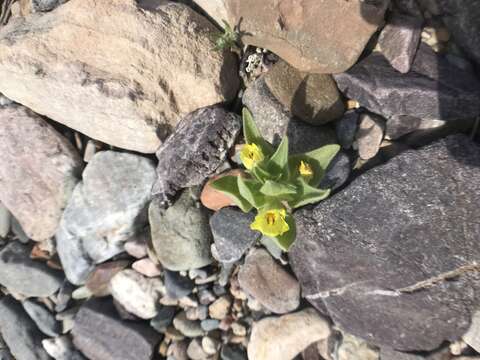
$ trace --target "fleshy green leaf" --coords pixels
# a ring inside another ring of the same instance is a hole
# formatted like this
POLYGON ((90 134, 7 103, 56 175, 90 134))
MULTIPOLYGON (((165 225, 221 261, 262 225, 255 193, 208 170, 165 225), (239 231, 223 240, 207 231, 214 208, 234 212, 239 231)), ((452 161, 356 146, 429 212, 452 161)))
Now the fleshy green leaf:
POLYGON ((331 145, 326 145, 315 150, 305 153, 306 157, 314 159, 320 166, 323 170, 327 169, 329 164, 337 154, 341 147, 337 144, 329 144, 331 145))
POLYGON ((296 236, 296 227, 294 218, 290 215, 287 215, 285 219, 290 228, 290 230, 283 234, 275 238, 273 238, 278 247, 282 249, 284 251, 288 251, 293 243, 294 243, 296 236))
POLYGON ((248 109, 244 107, 242 112, 243 122, 243 129, 245 141, 249 144, 253 143, 258 145, 266 156, 270 156, 274 150, 273 146, 264 139, 261 134, 254 121, 251 113, 248 109))
POLYGON ((281 183, 269 180, 267 180, 260 189, 261 193, 267 196, 274 197, 279 197, 287 195, 292 195, 297 194, 297 187, 293 185, 289 184, 281 183))
POLYGON ((297 208, 308 204, 312 204, 320 201, 328 197, 330 193, 330 189, 321 189, 315 188, 309 185, 303 180, 299 180, 298 187, 299 191, 299 195, 297 199, 289 204, 292 208, 297 208))
POLYGON ((266 200, 264 195, 259 191, 262 186, 261 182, 255 180, 245 179, 241 177, 237 177, 238 188, 241 196, 245 199, 257 209, 258 209, 264 206, 266 200))
POLYGON ((252 208, 252 206, 246 199, 241 196, 238 186, 237 180, 237 176, 223 176, 216 180, 211 183, 211 187, 229 196, 241 210, 245 212, 249 212, 252 208))
POLYGON ((272 156, 267 162, 265 166, 268 172, 275 176, 280 174, 286 178, 288 175, 288 138, 285 136, 275 152, 272 156))
POLYGON ((263 183, 264 182, 272 176, 264 169, 263 169, 262 165, 257 165, 249 172, 259 181, 263 183))

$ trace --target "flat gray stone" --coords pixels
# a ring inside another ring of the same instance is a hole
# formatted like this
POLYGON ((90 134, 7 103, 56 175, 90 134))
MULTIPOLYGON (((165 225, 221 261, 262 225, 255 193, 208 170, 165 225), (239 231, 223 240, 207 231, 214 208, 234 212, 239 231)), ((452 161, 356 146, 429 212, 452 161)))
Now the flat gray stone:
POLYGON ((390 347, 403 351, 436 349, 443 341, 455 341, 468 330, 474 308, 478 304, 480 247, 478 247, 480 215, 478 208, 480 199, 480 151, 480 147, 463 135, 454 135, 416 151, 407 151, 392 159, 386 164, 368 171, 353 181, 347 188, 311 209, 302 209, 295 214, 297 225, 297 239, 289 254, 290 263, 302 286, 304 296, 319 309, 327 310, 336 324, 347 331, 376 345, 390 347))
POLYGON ((11 222, 11 215, 7 208, 0 202, 0 238, 5 238, 8 234, 10 230, 11 222))
POLYGON ((44 306, 34 301, 30 300, 26 300, 21 303, 24 309, 40 330, 43 333, 48 336, 53 337, 59 336, 61 332, 61 327, 59 321, 58 323, 53 314, 44 306))
POLYGON ((96 264, 103 262, 124 251, 124 243, 143 229, 147 222, 147 207, 151 197, 150 191, 156 176, 153 162, 146 158, 133 154, 110 151, 104 151, 96 154, 88 164, 83 174, 83 181, 76 186, 73 195, 64 212, 59 229, 56 235, 58 252, 67 277, 70 282, 77 285, 84 283, 96 264))
POLYGON ((42 347, 41 341, 44 336, 37 328, 35 324, 24 311, 21 305, 11 297, 4 297, 0 302, 0 332, 12 354, 16 360, 49 360, 50 358, 42 347))
POLYGON ((24 245, 16 241, 12 241, 5 246, 0 252, 0 284, 4 286, 11 291, 15 292, 28 297, 44 297, 49 296, 56 292, 60 287, 63 281, 63 274, 59 271, 50 268, 43 262, 32 260, 30 257, 32 246, 24 245))

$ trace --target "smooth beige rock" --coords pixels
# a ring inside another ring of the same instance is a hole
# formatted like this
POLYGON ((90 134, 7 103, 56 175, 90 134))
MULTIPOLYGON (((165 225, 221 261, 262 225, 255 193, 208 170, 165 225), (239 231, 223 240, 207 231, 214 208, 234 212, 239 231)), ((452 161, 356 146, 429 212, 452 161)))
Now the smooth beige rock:
POLYGON ((390 0, 370 1, 350 0, 352 1, 338 0, 225 0, 231 25, 240 24, 242 42, 271 50, 293 66, 302 71, 322 73, 338 73, 346 70, 355 63, 372 35, 383 21, 385 11, 390 0))
POLYGON ((298 354, 311 344, 320 340, 328 338, 330 334, 330 327, 328 321, 317 313, 315 309, 309 308, 302 311, 278 317, 268 317, 254 323, 248 347, 248 356, 249 360, 291 360, 298 354))
POLYGON ((225 0, 193 0, 194 4, 195 3, 219 25, 222 27, 224 26, 223 21, 227 21, 228 17, 228 14, 225 3, 225 0))
POLYGON ((199 108, 223 102, 234 97, 239 85, 236 60, 233 54, 212 51, 216 29, 208 20, 185 5, 154 0, 137 2, 133 0, 72 0, 51 12, 14 19, 0 30, 0 91, 13 100, 93 138, 121 148, 153 154, 163 139, 182 116, 199 108))
POLYGON ((358 148, 360 158, 366 160, 373 158, 378 152, 384 136, 385 122, 383 118, 374 114, 364 113, 360 115, 359 125, 356 136, 356 145, 358 148))
POLYGON ((77 182, 83 165, 81 159, 73 146, 49 124, 39 116, 23 107, 14 105, 0 108, 0 200, 19 222, 26 233, 31 239, 39 241, 45 240, 53 236, 58 226, 63 211, 70 197, 77 182))

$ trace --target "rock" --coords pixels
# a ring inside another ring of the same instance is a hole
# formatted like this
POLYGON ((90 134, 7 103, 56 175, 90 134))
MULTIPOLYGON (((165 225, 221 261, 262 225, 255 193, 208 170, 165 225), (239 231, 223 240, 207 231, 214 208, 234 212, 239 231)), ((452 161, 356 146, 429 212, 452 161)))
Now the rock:
POLYGON ((339 144, 345 149, 349 149, 352 145, 354 141, 358 126, 359 117, 359 113, 355 111, 347 111, 342 118, 336 121, 335 125, 336 133, 338 140, 339 144))
POLYGON ((0 238, 5 238, 8 234, 10 231, 11 215, 7 208, 0 202, 0 238))
POLYGON ((474 0, 437 0, 436 3, 442 15, 441 18, 452 34, 455 41, 470 58, 475 61, 478 66, 480 66, 480 49, 478 45, 480 42, 480 25, 478 21, 480 14, 480 10, 478 7, 478 3, 474 0))
POLYGON ((246 351, 242 348, 238 346, 234 346, 227 344, 222 347, 220 355, 221 359, 222 360, 247 360, 247 356, 246 351))
POLYGON ((385 27, 382 31, 379 38, 378 43, 382 52, 393 68, 402 73, 407 73, 410 71, 417 49, 419 45, 422 31, 423 19, 415 16, 411 16, 396 12, 394 12, 385 27))
POLYGON ((195 321, 187 319, 185 312, 180 312, 173 320, 174 327, 187 337, 195 338, 204 334, 204 331, 201 326, 199 321, 195 321))
POLYGON ((393 116, 406 115, 424 119, 445 120, 453 120, 474 117, 480 114, 480 83, 471 72, 457 67, 449 62, 443 57, 435 53, 426 44, 421 44, 418 50, 410 72, 404 75, 393 68, 381 53, 373 53, 351 68, 348 72, 334 75, 337 85, 346 97, 356 100, 370 111, 381 115, 387 119, 393 116))
POLYGON ((133 270, 127 269, 118 273, 111 279, 110 286, 111 293, 114 299, 120 303, 127 311, 143 319, 150 319, 156 316, 158 312, 157 305, 160 295, 165 293, 165 288, 162 282, 159 278, 147 278, 133 270))
POLYGON ((320 125, 329 122, 342 116, 345 110, 345 107, 341 98, 335 82, 330 74, 311 74, 299 71, 285 62, 281 61, 274 65, 272 69, 265 75, 265 82, 271 92, 280 103, 293 115, 304 121, 313 125, 320 125))
POLYGON ((476 351, 479 352, 480 348, 480 311, 475 311, 472 317, 470 326, 468 330, 462 337, 463 340, 471 347, 476 351))
POLYGON ((217 261, 229 263, 239 260, 248 249, 252 247, 260 237, 260 233, 250 229, 250 225, 254 220, 254 213, 244 213, 236 209, 230 208, 224 208, 213 215, 210 219, 210 226, 214 240, 214 245, 212 245, 212 252, 217 261))
POLYGON ((296 68, 302 71, 318 73, 336 73, 344 71, 354 64, 357 60, 371 36, 382 22, 388 1, 364 2, 319 2, 314 0, 279 3, 273 0, 258 2, 254 0, 226 0, 228 14, 231 25, 241 24, 242 38, 243 43, 269 49, 296 68))
POLYGON ((169 325, 171 325, 175 316, 175 313, 177 308, 173 306, 162 306, 158 311, 157 315, 152 319, 151 318, 150 324, 154 329, 161 333, 164 333, 169 325))
POLYGON ((187 350, 187 354, 190 360, 207 360, 208 358, 208 354, 206 354, 202 347, 201 341, 198 339, 193 339, 188 346, 187 350))
POLYGON ((444 340, 458 339, 468 328, 472 310, 478 300, 475 294, 480 285, 474 278, 480 254, 477 244, 479 213, 474 210, 480 200, 479 182, 471 181, 480 175, 480 147, 463 135, 454 135, 416 151, 407 151, 390 160, 387 164, 370 170, 353 181, 346 189, 311 209, 298 211, 295 215, 297 227, 297 238, 289 254, 290 263, 301 284, 304 296, 319 309, 327 310, 336 324, 350 333, 376 345, 390 347, 403 351, 436 349, 444 340), (456 281, 446 281, 454 277, 456 281))
POLYGON ((268 317, 254 323, 250 340, 248 347, 248 359, 253 360, 267 360, 271 359, 282 360, 291 360, 298 354, 311 344, 315 342, 328 337, 330 333, 330 327, 327 320, 322 317, 312 308, 308 308, 302 311, 277 317, 268 317))
POLYGON ((143 258, 145 259, 138 260, 132 264, 132 268, 139 273, 145 276, 150 277, 156 277, 161 275, 162 273, 161 269, 149 258, 143 258))
POLYGON ((352 162, 349 156, 345 152, 341 151, 334 157, 328 166, 326 170, 325 174, 320 183, 319 188, 335 190, 345 184, 349 177, 352 169, 352 162))
POLYGON ((223 319, 229 314, 232 302, 229 296, 222 296, 212 303, 209 307, 209 314, 212 319, 222 320, 223 319))
POLYGON ((76 351, 69 337, 65 335, 50 339, 46 339, 42 341, 42 345, 47 353, 56 360, 86 360, 84 356, 80 352, 76 351))
POLYGON ((0 91, 13 100, 26 106, 37 112, 100 141, 122 148, 152 154, 181 117, 199 108, 233 99, 239 86, 235 56, 229 52, 215 52, 213 34, 218 31, 211 23, 185 5, 168 3, 131 1, 122 5, 114 1, 72 0, 53 12, 15 19, 0 31, 0 73, 3 80, 0 91), (84 39, 83 46, 79 48, 72 39, 84 39), (14 60, 10 54, 17 54, 14 60))
POLYGON ((245 263, 241 267, 238 274, 238 278, 241 289, 254 298, 270 311, 280 314, 291 312, 297 308, 300 302, 300 284, 272 258, 266 250, 262 249, 256 249, 246 257, 245 263))
MULTIPOLYGON (((379 353, 378 349, 373 348, 367 343, 361 339, 354 336, 350 334, 342 332, 342 341, 338 349, 338 360, 380 360, 379 353)), ((386 358, 388 360, 392 360, 387 358, 386 358)))
POLYGON ((393 116, 386 122, 386 126, 385 137, 389 139, 394 140, 399 138, 404 135, 411 133, 418 130, 429 130, 438 128, 446 125, 448 123, 446 121, 438 120, 426 120, 415 117, 402 115, 400 116, 393 116))
POLYGON ((85 283, 86 288, 90 291, 93 296, 100 297, 106 296, 110 295, 110 281, 117 273, 121 271, 128 266, 130 262, 127 260, 119 260, 101 264, 96 266, 89 276, 85 283))
POLYGON ((223 21, 227 21, 228 15, 224 0, 192 0, 197 5, 210 17, 219 25, 223 28, 224 26, 223 21))
POLYGON ((142 323, 127 322, 119 320, 111 303, 105 299, 97 299, 89 301, 82 306, 75 319, 75 325, 72 331, 74 345, 78 349, 90 360, 114 360, 125 359, 148 360, 152 358, 156 345, 159 341, 161 335, 142 323))
POLYGON ((27 297, 46 297, 51 295, 59 289, 62 283, 63 279, 62 273, 47 267, 44 263, 30 259, 29 255, 32 247, 24 245, 18 242, 12 241, 5 246, 0 252, 0 284, 9 290, 27 297))
POLYGON ((215 330, 219 328, 220 321, 216 319, 206 319, 201 321, 201 326, 204 331, 209 332, 215 330))
POLYGON ((208 176, 214 173, 217 168, 225 161, 228 151, 234 144, 235 140, 241 129, 240 119, 236 114, 230 113, 219 107, 209 107, 200 109, 185 116, 175 129, 174 133, 161 145, 156 154, 159 161, 157 169, 158 178, 152 190, 153 195, 158 196, 163 203, 170 204, 172 199, 178 191, 184 188, 201 185, 208 176))
POLYGON ((244 174, 242 170, 238 169, 233 169, 213 177, 207 182, 203 188, 200 196, 200 200, 203 206, 214 211, 217 211, 225 207, 231 206, 235 206, 235 202, 227 195, 219 191, 214 189, 211 185, 212 182, 223 176, 233 175, 236 176, 241 176, 244 174))
POLYGON ((124 243, 143 229, 147 221, 147 205, 150 200, 150 190, 156 176, 153 161, 134 154, 109 151, 103 151, 96 154, 88 164, 83 174, 83 181, 78 184, 68 205, 64 212, 59 229, 56 236, 58 253, 68 279, 72 283, 78 285, 84 283, 91 272, 94 268, 94 264, 103 262, 120 253, 124 250, 124 243))
POLYGON ((200 268, 210 264, 212 261, 210 254, 210 249, 211 235, 208 222, 208 213, 203 209, 198 207, 196 202, 189 190, 185 190, 175 204, 163 211, 159 203, 155 198, 151 203, 149 209, 149 216, 152 235, 153 246, 158 257, 164 268, 173 271, 179 271, 200 268))
POLYGON ((150 229, 147 230, 149 231, 143 234, 140 234, 135 238, 126 242, 124 246, 126 252, 131 256, 137 259, 141 259, 147 257, 148 255, 147 245, 147 241, 150 241, 150 229))
POLYGON ((37 328, 35 324, 22 309, 22 306, 11 297, 3 297, 0 301, 0 332, 14 358, 18 360, 48 360, 49 357, 42 347, 41 341, 43 334, 37 328))
POLYGON ((20 106, 0 107, 0 153, 2 153, 2 161, 0 165, 0 201, 4 204, 20 223, 22 227, 29 237, 38 241, 45 240, 53 236, 58 226, 63 211, 77 182, 82 166, 81 159, 72 145, 41 117, 20 106))
POLYGON ((35 323, 42 333, 48 336, 54 337, 59 336, 61 330, 60 325, 56 320, 52 313, 44 306, 34 301, 30 300, 26 300, 22 302, 23 308, 30 317, 35 323))
POLYGON ((381 117, 374 114, 366 113, 361 113, 359 120, 359 127, 356 136, 356 145, 357 145, 360 158, 367 160, 373 158, 378 152, 384 136, 385 122, 381 117))
POLYGON ((175 360, 189 360, 188 357, 187 352, 188 342, 186 341, 175 341, 170 345, 169 350, 171 347, 172 355, 174 359, 175 360))
POLYGON ((205 353, 209 355, 215 355, 218 351, 220 347, 220 342, 214 338, 208 336, 204 336, 202 339, 202 347, 205 353))
POLYGON ((31 6, 33 11, 36 12, 46 12, 50 11, 54 9, 60 5, 68 1, 69 0, 31 0, 31 6))
POLYGON ((187 277, 181 275, 180 273, 167 270, 165 270, 164 278, 165 284, 166 292, 169 297, 173 299, 179 299, 190 294, 195 286, 193 281, 187 277))
POLYGON ((274 97, 265 82, 264 78, 259 78, 248 87, 244 93, 242 100, 244 104, 251 112, 260 131, 265 139, 273 144, 278 145, 284 136, 288 134, 289 140, 289 151, 292 153, 301 153, 316 149, 324 145, 336 143, 336 138, 334 133, 328 126, 313 126, 291 117, 290 113, 284 109, 283 105, 274 97))

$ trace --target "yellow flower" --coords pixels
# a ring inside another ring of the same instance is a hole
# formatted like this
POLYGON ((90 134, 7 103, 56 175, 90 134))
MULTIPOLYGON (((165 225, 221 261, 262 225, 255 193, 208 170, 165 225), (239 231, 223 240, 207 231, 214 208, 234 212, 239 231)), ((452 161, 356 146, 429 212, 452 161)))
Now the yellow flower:
POLYGON ((256 230, 267 236, 276 237, 283 234, 289 230, 289 226, 285 220, 286 213, 285 209, 271 209, 273 210, 262 211, 256 216, 254 222, 250 226, 252 230, 256 230))
POLYGON ((250 170, 254 167, 259 163, 264 160, 264 156, 262 151, 257 145, 252 143, 253 144, 245 144, 242 148, 241 152, 240 153, 240 157, 242 162, 247 169, 250 170))
POLYGON ((301 176, 308 180, 309 179, 313 177, 314 173, 312 167, 307 162, 301 161, 299 166, 298 169, 301 176))

